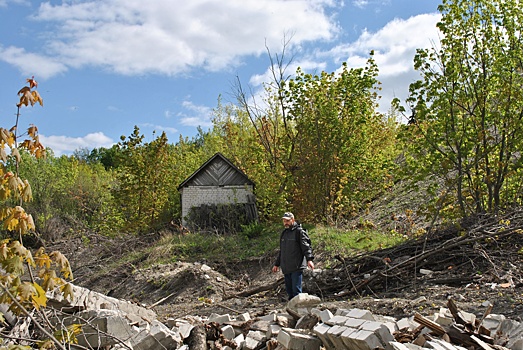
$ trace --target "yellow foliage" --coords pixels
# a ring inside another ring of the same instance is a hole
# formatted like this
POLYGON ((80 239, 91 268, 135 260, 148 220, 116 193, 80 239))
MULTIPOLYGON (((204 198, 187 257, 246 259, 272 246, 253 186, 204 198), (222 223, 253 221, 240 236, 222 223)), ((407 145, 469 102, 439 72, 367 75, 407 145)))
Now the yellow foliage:
POLYGON ((80 324, 73 324, 68 326, 66 330, 60 330, 56 331, 54 335, 56 339, 60 341, 69 343, 76 344, 78 343, 77 338, 78 335, 82 333, 82 325, 80 324))
POLYGON ((72 287, 70 283, 67 283, 61 287, 60 290, 63 293, 64 297, 65 298, 70 300, 70 301, 74 300, 74 293, 72 287))
POLYGON ((21 159, 20 153, 19 152, 17 148, 12 148, 11 151, 11 155, 15 158, 18 163, 20 163, 21 159))
POLYGON ((29 183, 29 181, 25 180, 24 179, 24 183, 22 191, 22 200, 25 202, 29 202, 33 200, 33 192, 29 183))

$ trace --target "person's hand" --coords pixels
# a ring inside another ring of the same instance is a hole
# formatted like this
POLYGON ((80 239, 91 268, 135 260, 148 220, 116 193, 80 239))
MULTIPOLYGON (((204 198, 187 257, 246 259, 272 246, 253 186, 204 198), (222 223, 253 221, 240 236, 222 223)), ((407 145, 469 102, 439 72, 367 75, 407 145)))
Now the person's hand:
POLYGON ((307 262, 307 266, 312 270, 314 269, 314 264, 312 260, 310 260, 307 262))
POLYGON ((278 266, 273 266, 272 269, 273 274, 274 273, 278 272, 279 268, 278 266))

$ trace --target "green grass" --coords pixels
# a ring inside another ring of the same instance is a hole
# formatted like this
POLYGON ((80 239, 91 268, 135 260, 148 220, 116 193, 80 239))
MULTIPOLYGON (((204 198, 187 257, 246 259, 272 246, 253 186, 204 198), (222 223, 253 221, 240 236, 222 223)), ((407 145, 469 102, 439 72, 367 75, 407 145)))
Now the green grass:
MULTIPOLYGON (((259 224, 254 226, 244 227, 244 232, 233 234, 222 235, 209 233, 191 233, 184 235, 165 235, 154 247, 150 248, 147 264, 165 263, 179 261, 199 261, 204 259, 210 261, 235 262, 256 257, 273 256, 278 248, 280 234, 282 229, 281 225, 264 226, 259 224)), ((370 251, 396 245, 403 240, 402 236, 381 233, 374 230, 343 230, 326 227, 307 227, 313 246, 315 255, 321 258, 326 266, 336 255, 349 256, 365 251, 370 251)))

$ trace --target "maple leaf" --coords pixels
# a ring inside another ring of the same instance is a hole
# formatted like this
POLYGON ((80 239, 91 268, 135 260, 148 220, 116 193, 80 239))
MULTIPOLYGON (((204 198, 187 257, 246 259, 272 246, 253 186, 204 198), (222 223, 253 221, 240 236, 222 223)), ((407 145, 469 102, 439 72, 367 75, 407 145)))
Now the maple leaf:
POLYGON ((46 307, 47 301, 46 293, 43 288, 39 285, 35 283, 32 284, 36 291, 36 293, 32 295, 32 296, 31 300, 33 305, 36 309, 40 309, 40 307, 46 307))
POLYGON ((57 278, 56 273, 53 269, 52 271, 49 271, 49 273, 45 274, 44 280, 43 281, 42 286, 44 289, 45 290, 54 290, 58 285, 57 280, 59 281, 61 280, 57 278))
POLYGON ((5 260, 6 259, 7 259, 8 254, 10 251, 5 243, 1 245, 0 246, 0 258, 5 260))
POLYGON ((50 258, 59 266, 61 267, 61 272, 64 276, 66 278, 72 279, 72 272, 68 259, 62 253, 58 251, 55 251, 50 254, 50 258))
POLYGON ((34 76, 32 76, 32 77, 25 80, 29 83, 30 87, 30 88, 34 88, 38 86, 38 84, 36 80, 35 81, 34 76))
POLYGON ((73 301, 74 299, 74 293, 72 287, 70 283, 67 283, 61 287, 60 290, 66 299, 69 298, 69 301, 73 301))
POLYGON ((34 105, 37 101, 42 107, 43 105, 43 100, 37 91, 32 91, 32 93, 31 93, 33 98, 32 101, 33 101, 32 105, 34 105))
MULTIPOLYGON (((32 190, 28 180, 24 180, 24 186, 22 192, 22 200, 26 202, 31 201, 33 197, 32 196, 32 190)), ((34 228, 34 224, 33 222, 33 226, 34 228)), ((31 219, 32 221, 32 218, 31 219)))
POLYGON ((31 124, 30 123, 30 127, 27 130, 28 135, 33 138, 35 137, 38 131, 38 129, 35 125, 31 124))
POLYGON ((4 147, 0 147, 0 158, 5 164, 7 161, 7 155, 4 147))
POLYGON ((34 285, 28 282, 24 282, 18 286, 17 290, 17 294, 20 298, 20 302, 31 301, 33 295, 37 294, 36 287, 35 289, 34 285))
POLYGON ((23 105, 28 106, 29 104, 34 105, 35 102, 33 96, 29 87, 26 86, 19 90, 18 95, 20 95, 20 100, 17 106, 20 107, 23 105))
POLYGON ((16 158, 17 163, 20 163, 21 159, 20 153, 19 152, 17 148, 12 148, 11 153, 12 156, 16 158))
POLYGON ((17 256, 13 256, 9 258, 2 261, 2 265, 6 271, 6 272, 11 273, 13 273, 19 275, 23 274, 24 270, 24 268, 23 261, 17 256))

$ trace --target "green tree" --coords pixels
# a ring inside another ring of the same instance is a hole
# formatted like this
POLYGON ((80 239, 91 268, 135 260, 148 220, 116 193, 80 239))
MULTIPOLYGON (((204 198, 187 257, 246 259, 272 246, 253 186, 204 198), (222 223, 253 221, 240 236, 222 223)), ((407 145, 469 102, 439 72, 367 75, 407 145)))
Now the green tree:
POLYGON ((421 73, 422 79, 411 84, 408 102, 412 110, 411 122, 404 135, 405 144, 408 148, 407 159, 409 165, 421 176, 436 176, 440 185, 435 193, 439 208, 447 215, 465 216, 473 213, 494 212, 507 205, 521 201, 522 167, 520 152, 523 140, 523 79, 522 75, 523 43, 520 36, 523 31, 523 14, 519 0, 502 0, 445 0, 438 8, 443 17, 437 26, 441 32, 441 48, 418 50, 414 60, 415 68, 421 73))
POLYGON ((378 95, 377 67, 371 56, 365 68, 349 69, 344 62, 340 73, 329 73, 323 72, 319 75, 306 74, 299 69, 296 74, 283 89, 284 107, 288 110, 289 120, 295 125, 296 133, 295 149, 292 163, 296 169, 293 175, 295 187, 293 191, 293 206, 310 220, 338 223, 350 217, 352 213, 361 209, 363 204, 369 201, 387 185, 394 158, 395 123, 387 120, 384 116, 376 112, 378 95))
POLYGON ((276 199, 285 198, 284 207, 293 208, 302 219, 314 222, 341 222, 388 185, 394 157, 395 122, 376 112, 379 84, 377 80, 378 69, 372 57, 368 61, 365 68, 350 69, 344 64, 339 74, 323 72, 319 75, 306 74, 299 68, 293 77, 287 72, 292 59, 285 58, 289 48, 289 41, 285 41, 281 54, 272 55, 268 50, 271 65, 272 81, 266 84, 263 103, 259 103, 254 96, 249 96, 239 83, 236 90, 239 105, 249 117, 259 144, 264 150, 262 163, 274 178, 271 197, 276 199))
POLYGON ((114 188, 114 196, 121 208, 127 225, 126 229, 135 232, 142 232, 155 229, 166 220, 166 208, 168 208, 169 190, 169 174, 171 170, 168 165, 169 155, 168 139, 164 133, 149 143, 143 143, 144 136, 140 135, 139 128, 135 126, 133 133, 126 139, 123 135, 118 145, 117 160, 119 165, 117 169, 118 186, 114 188))

